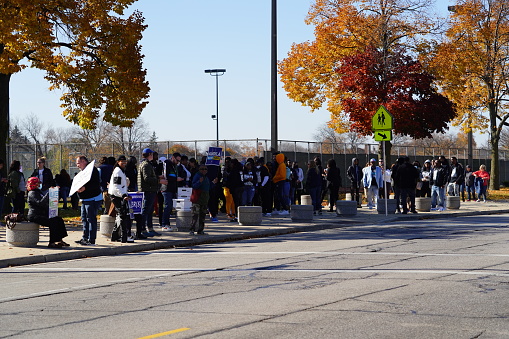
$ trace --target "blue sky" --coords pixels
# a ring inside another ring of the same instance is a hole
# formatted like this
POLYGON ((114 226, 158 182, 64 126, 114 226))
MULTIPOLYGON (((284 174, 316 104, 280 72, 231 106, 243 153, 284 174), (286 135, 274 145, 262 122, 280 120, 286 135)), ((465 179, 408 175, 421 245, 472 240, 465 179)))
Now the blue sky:
MULTIPOLYGON (((144 65, 147 69, 151 90, 149 104, 141 116, 161 140, 184 140, 205 139, 216 140, 216 123, 210 116, 215 113, 215 78, 203 72, 207 68, 226 68, 226 72, 219 80, 220 139, 270 139, 270 46, 271 0, 195 0, 191 1, 173 0, 139 0, 133 7, 139 9, 144 15, 148 27, 141 42, 145 56, 144 65)), ((50 92, 42 72, 28 69, 14 75, 11 79, 11 118, 22 118, 31 113, 42 117, 47 126, 57 127, 72 127, 62 116, 58 92, 50 92)), ((317 128, 329 120, 329 113, 324 109, 310 114, 309 109, 288 99, 280 83, 278 95, 279 139, 312 141, 317 128)), ((278 0, 278 59, 284 59, 293 41, 297 43, 313 39, 313 28, 303 23, 313 0, 278 0)), ((452 1, 438 0, 435 7, 443 13, 452 1)))

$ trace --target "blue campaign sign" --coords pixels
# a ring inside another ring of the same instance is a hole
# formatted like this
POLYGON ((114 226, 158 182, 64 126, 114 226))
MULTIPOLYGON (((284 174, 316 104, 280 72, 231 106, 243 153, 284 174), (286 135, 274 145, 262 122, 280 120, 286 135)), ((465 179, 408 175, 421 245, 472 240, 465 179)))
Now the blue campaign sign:
POLYGON ((133 199, 129 201, 129 206, 132 211, 131 214, 141 214, 143 197, 144 197, 144 193, 143 192, 139 193, 135 192, 128 192, 129 196, 133 199))
POLYGON ((219 166, 223 152, 221 147, 209 147, 209 149, 207 155, 206 165, 212 165, 219 166))

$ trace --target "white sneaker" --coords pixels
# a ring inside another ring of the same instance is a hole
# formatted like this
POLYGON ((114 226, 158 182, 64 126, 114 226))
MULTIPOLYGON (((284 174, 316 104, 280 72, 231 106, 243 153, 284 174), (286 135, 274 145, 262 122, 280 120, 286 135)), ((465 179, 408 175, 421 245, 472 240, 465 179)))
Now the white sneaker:
POLYGON ((281 213, 277 210, 273 210, 272 213, 272 215, 278 215, 281 213))
POLYGON ((289 211, 285 210, 283 210, 279 212, 279 215, 289 215, 290 214, 289 211))
POLYGON ((170 226, 169 229, 170 232, 178 232, 178 228, 175 226, 170 226))
POLYGON ((170 226, 164 226, 160 229, 162 229, 162 231, 171 231, 171 230, 170 226))
POLYGON ((264 216, 269 217, 273 215, 270 213, 265 213, 264 216))

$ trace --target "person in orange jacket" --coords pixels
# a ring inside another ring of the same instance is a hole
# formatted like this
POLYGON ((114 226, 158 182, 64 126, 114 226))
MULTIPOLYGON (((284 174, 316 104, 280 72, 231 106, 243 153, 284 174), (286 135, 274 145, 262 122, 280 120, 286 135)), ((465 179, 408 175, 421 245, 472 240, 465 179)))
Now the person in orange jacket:
MULTIPOLYGON (((285 191, 284 187, 287 179, 286 172, 285 157, 283 153, 276 154, 276 161, 278 165, 275 174, 273 178, 273 182, 276 186, 275 192, 279 198, 282 210, 279 211, 279 215, 289 215, 289 206, 288 195, 285 196, 285 191)), ((272 214, 278 213, 274 210, 272 214)))

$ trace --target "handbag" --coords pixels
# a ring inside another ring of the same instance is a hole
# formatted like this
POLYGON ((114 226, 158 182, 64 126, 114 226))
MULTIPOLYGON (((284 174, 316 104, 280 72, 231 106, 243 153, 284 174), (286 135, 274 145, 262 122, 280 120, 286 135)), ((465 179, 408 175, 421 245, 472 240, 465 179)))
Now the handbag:
POLYGON ((24 215, 21 213, 10 213, 5 216, 5 223, 8 229, 12 229, 15 227, 16 223, 24 221, 24 215))
POLYGON ((423 182, 418 182, 416 186, 417 191, 418 190, 421 190, 423 185, 423 182))
POLYGON ((194 189, 193 187, 191 197, 190 196, 190 201, 193 203, 197 203, 200 197, 202 190, 200 189, 194 189))

